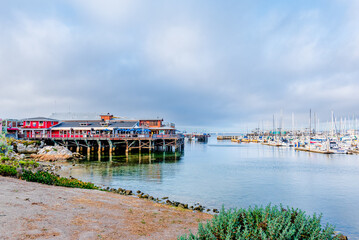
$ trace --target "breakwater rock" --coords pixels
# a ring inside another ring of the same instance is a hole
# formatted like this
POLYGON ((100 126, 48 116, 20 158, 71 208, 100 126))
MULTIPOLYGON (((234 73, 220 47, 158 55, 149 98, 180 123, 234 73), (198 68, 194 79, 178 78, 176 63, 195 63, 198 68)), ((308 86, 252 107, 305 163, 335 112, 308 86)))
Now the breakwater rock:
POLYGON ((135 192, 138 194, 134 194, 132 190, 128 190, 121 188, 116 189, 108 187, 107 188, 103 188, 104 191, 107 191, 121 194, 122 195, 134 195, 138 197, 138 198, 145 199, 158 203, 164 204, 170 206, 176 207, 182 209, 186 209, 199 212, 204 212, 205 210, 208 212, 218 213, 220 212, 216 209, 210 209, 197 203, 193 206, 189 206, 188 204, 183 203, 169 200, 168 197, 156 198, 148 194, 145 194, 139 190, 135 192))

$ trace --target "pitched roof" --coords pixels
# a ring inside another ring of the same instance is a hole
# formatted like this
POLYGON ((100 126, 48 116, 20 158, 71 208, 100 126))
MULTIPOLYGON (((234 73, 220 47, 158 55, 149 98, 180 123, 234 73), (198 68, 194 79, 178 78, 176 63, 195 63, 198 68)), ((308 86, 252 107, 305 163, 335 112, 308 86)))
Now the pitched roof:
POLYGON ((58 121, 60 120, 50 118, 42 117, 36 117, 32 118, 27 118, 20 120, 23 121, 58 121))

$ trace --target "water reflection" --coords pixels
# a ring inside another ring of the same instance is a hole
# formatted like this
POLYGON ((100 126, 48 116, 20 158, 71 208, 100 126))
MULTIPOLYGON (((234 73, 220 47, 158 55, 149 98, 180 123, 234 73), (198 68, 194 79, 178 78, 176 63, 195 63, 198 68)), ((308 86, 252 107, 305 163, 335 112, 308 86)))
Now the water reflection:
POLYGON ((86 155, 86 161, 79 162, 82 164, 94 164, 94 162, 113 162, 115 167, 121 165, 119 164, 127 165, 148 164, 166 162, 168 163, 180 161, 184 154, 183 152, 158 152, 154 153, 136 153, 125 155, 104 154, 98 153, 86 155))
MULTIPOLYGON (((162 182, 163 176, 163 168, 164 164, 175 164, 180 161, 183 156, 183 153, 170 153, 143 153, 142 154, 138 153, 125 155, 99 155, 97 154, 89 155, 85 161, 82 161, 70 170, 70 175, 75 177, 101 185, 119 187, 115 184, 120 178, 135 179, 140 181, 157 182, 162 182)), ((175 174, 175 171, 173 171, 166 169, 166 174, 175 174)))

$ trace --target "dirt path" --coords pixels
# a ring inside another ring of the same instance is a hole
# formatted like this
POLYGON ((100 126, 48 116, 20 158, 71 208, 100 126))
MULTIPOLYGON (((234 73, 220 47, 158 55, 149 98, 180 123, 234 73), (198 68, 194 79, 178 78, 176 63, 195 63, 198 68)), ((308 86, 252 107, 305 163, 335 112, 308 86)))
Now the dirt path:
POLYGON ((187 210, 182 210, 149 201, 128 196, 94 190, 77 189, 51 186, 23 181, 19 179, 0 177, 0 239, 176 239, 178 235, 189 232, 189 229, 196 231, 199 222, 210 219, 211 215, 203 213, 197 213, 187 210))

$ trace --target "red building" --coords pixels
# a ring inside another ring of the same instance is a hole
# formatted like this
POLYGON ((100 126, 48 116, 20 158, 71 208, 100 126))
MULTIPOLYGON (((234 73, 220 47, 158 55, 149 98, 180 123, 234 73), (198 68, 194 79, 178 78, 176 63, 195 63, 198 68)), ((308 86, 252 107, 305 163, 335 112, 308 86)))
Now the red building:
POLYGON ((100 115, 101 120, 104 121, 108 121, 112 120, 114 116, 111 114, 109 113, 105 115, 100 115))
POLYGON ((24 136, 28 138, 30 137, 34 137, 37 135, 44 135, 49 132, 50 128, 55 125, 59 124, 59 120, 41 117, 37 117, 39 118, 30 118, 24 119, 22 120, 23 124, 22 129, 21 127, 21 132, 24 136))
POLYGON ((176 133, 175 124, 171 123, 165 123, 164 124, 163 119, 151 119, 147 120, 139 120, 139 127, 142 128, 146 128, 150 130, 152 134, 174 134, 176 133))
POLYGON ((139 120, 139 127, 151 128, 155 127, 153 128, 158 128, 162 126, 163 119, 154 119, 152 120, 139 120))

